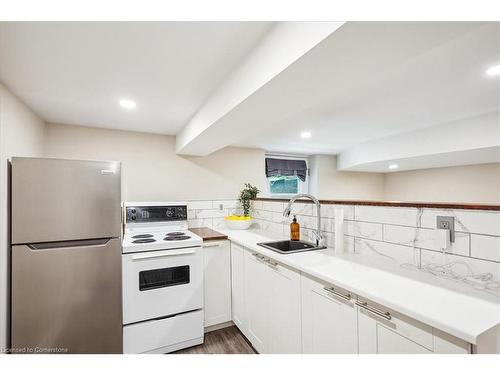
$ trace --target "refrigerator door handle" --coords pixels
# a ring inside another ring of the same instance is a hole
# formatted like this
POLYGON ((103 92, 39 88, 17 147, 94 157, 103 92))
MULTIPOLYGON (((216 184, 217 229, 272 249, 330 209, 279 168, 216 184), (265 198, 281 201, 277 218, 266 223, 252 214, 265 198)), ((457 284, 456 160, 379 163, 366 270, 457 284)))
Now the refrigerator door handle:
POLYGON ((55 242, 33 243, 27 245, 30 250, 35 251, 56 249, 60 248, 83 247, 89 247, 106 246, 111 239, 112 238, 101 238, 103 239, 79 240, 59 241, 55 242))

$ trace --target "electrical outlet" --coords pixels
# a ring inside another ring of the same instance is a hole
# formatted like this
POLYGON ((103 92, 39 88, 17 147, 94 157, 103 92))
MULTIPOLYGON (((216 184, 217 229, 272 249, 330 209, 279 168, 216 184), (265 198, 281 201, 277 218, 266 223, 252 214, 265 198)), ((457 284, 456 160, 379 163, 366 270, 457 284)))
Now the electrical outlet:
POLYGON ((437 221, 436 226, 437 229, 442 229, 449 230, 450 234, 450 242, 455 242, 454 216, 437 216, 436 221, 437 221))

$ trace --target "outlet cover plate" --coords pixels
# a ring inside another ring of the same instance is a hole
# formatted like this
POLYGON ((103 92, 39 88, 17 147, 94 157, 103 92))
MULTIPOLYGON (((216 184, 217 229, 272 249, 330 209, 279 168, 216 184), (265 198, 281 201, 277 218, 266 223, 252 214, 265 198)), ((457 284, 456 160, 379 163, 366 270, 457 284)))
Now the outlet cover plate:
POLYGON ((436 221, 436 228, 441 229, 446 229, 450 231, 450 241, 451 243, 455 242, 454 216, 437 216, 436 221))

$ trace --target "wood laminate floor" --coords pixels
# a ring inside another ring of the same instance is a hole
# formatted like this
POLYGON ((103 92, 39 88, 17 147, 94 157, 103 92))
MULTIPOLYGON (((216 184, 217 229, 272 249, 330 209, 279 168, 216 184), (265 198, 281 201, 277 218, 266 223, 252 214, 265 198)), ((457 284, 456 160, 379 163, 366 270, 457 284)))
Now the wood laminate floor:
POLYGON ((185 349, 172 353, 173 354, 256 354, 256 352, 240 331, 234 326, 229 327, 206 333, 204 339, 204 343, 200 345, 185 349))

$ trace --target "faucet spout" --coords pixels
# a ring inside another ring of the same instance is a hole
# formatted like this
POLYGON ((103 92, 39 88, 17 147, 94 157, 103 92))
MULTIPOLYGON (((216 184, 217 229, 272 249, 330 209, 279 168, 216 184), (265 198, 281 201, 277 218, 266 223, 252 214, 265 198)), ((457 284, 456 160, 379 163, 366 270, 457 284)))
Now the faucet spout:
POLYGON ((297 194, 291 198, 286 207, 283 213, 283 217, 289 217, 291 213, 291 208, 294 203, 297 199, 306 198, 312 201, 316 205, 317 213, 317 226, 316 231, 313 232, 316 238, 316 246, 323 246, 324 241, 324 237, 321 231, 321 205, 318 199, 312 195, 308 194, 297 194))

